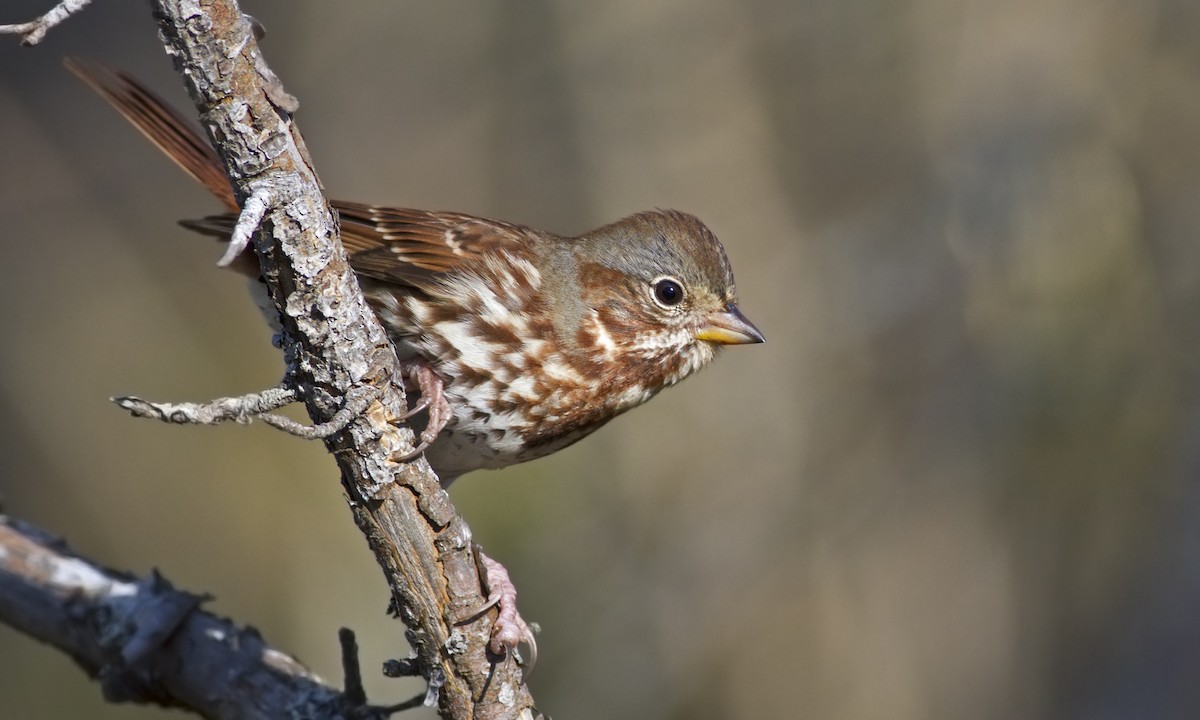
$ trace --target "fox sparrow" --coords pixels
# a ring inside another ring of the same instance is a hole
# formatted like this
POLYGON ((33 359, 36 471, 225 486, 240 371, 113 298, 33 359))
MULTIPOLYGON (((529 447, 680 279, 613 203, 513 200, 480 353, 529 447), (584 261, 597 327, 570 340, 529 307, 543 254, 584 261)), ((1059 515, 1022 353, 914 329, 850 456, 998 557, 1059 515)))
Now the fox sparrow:
MULTIPOLYGON (((545 456, 588 435, 619 414, 642 403, 708 364, 721 346, 763 342, 763 336, 736 308, 733 275, 721 243, 695 216, 672 210, 645 211, 573 238, 452 212, 434 212, 333 201, 340 218, 341 238, 367 298, 390 335, 420 398, 418 408, 428 410, 419 448, 444 484, 474 469, 503 467, 545 456)), ((109 101, 144 134, 236 214, 238 204, 216 153, 180 116, 130 76, 94 65, 68 60, 68 67, 109 101)), ((515 592, 502 567, 485 557, 492 600, 501 606, 491 645, 498 652, 531 637, 515 610, 515 592)), ((182 223, 199 232, 229 238, 237 218, 234 213, 182 223)), ((240 268, 257 278, 257 262, 243 253, 240 268)))

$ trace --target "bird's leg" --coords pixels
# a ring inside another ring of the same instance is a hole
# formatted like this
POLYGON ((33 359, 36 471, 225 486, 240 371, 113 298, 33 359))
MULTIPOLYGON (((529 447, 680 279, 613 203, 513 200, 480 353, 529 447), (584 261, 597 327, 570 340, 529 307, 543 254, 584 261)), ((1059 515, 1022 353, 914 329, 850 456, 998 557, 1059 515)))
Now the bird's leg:
POLYGON ((503 565, 486 555, 476 545, 476 551, 485 571, 488 594, 488 600, 480 610, 481 612, 493 606, 497 607, 499 612, 493 626, 489 649, 499 655, 506 655, 514 651, 523 642, 529 647, 530 653, 529 669, 536 663, 537 649, 534 633, 535 625, 531 626, 519 614, 516 607, 516 589, 503 565))
POLYGON ((418 444, 409 454, 397 460, 402 462, 413 458, 426 450, 433 442, 452 417, 451 408, 444 395, 444 381, 428 363, 422 360, 410 360, 402 362, 401 371, 406 379, 415 381, 421 396, 420 401, 411 407, 398 419, 405 420, 424 410, 428 412, 428 421, 424 430, 420 433, 418 444))

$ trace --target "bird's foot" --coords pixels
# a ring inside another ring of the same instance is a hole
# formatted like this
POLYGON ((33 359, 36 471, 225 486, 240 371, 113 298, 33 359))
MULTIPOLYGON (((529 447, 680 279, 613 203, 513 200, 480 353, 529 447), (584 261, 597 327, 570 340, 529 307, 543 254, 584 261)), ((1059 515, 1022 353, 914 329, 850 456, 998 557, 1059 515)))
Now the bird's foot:
POLYGON ((479 610, 478 614, 494 606, 498 608, 498 615, 494 623, 488 650, 498 655, 508 655, 515 652, 521 643, 527 644, 531 656, 526 667, 531 670, 537 659, 537 647, 534 635, 537 626, 526 622, 517 611, 516 603, 517 591, 503 565, 479 551, 478 555, 485 571, 488 594, 487 602, 479 610))
POLYGON ((420 433, 416 447, 404 456, 395 460, 402 462, 415 458, 430 446, 452 417, 450 406, 444 395, 444 381, 428 363, 422 360, 413 360, 402 363, 401 371, 406 380, 414 381, 421 396, 420 401, 411 407, 398 419, 407 420, 422 411, 427 411, 428 421, 424 430, 420 433))

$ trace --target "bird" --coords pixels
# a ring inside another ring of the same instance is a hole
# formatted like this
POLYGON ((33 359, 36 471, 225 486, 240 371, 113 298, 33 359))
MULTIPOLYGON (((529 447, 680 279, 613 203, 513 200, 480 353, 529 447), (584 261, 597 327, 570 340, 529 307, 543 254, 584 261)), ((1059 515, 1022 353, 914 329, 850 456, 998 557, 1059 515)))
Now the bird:
MULTIPOLYGON (((572 238, 457 212, 430 211, 330 200, 339 218, 341 239, 365 297, 386 330, 401 361, 416 410, 426 410, 417 448, 445 486, 473 470, 501 468, 546 456, 580 440, 610 421, 708 365, 724 346, 764 343, 764 335, 738 310, 733 273, 723 245, 696 216, 676 210, 645 210, 572 238)), ((187 120, 129 74, 76 58, 67 59, 68 69, 101 95, 173 161, 220 200, 228 212, 180 223, 201 234, 230 238, 240 207, 218 156, 187 120)), ((484 556, 490 603, 500 607, 489 647, 503 653, 533 636, 515 609, 515 589, 502 565, 484 556)), ((233 267, 258 278, 257 261, 247 252, 233 267)))

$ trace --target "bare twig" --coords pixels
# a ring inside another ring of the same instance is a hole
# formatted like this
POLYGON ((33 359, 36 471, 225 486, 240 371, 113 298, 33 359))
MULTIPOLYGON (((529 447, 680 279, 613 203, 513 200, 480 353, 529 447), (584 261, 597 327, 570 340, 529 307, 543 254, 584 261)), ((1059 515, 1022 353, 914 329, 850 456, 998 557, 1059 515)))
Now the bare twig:
POLYGON ((358 646, 354 632, 348 628, 339 629, 338 635, 341 646, 344 681, 343 682, 344 691, 348 699, 359 704, 366 704, 366 694, 363 684, 358 654, 358 646))
POLYGON ((22 35, 21 44, 25 46, 35 45, 43 39, 49 30, 90 4, 91 0, 62 0, 59 4, 46 13, 32 21, 18 24, 0 25, 0 34, 15 34, 22 35))
POLYGON ((133 396, 112 397, 113 402, 136 417, 149 418, 176 424, 216 424, 227 421, 247 423, 253 418, 297 401, 297 395, 294 389, 283 386, 241 396, 219 398, 203 403, 174 403, 154 402, 133 396))

